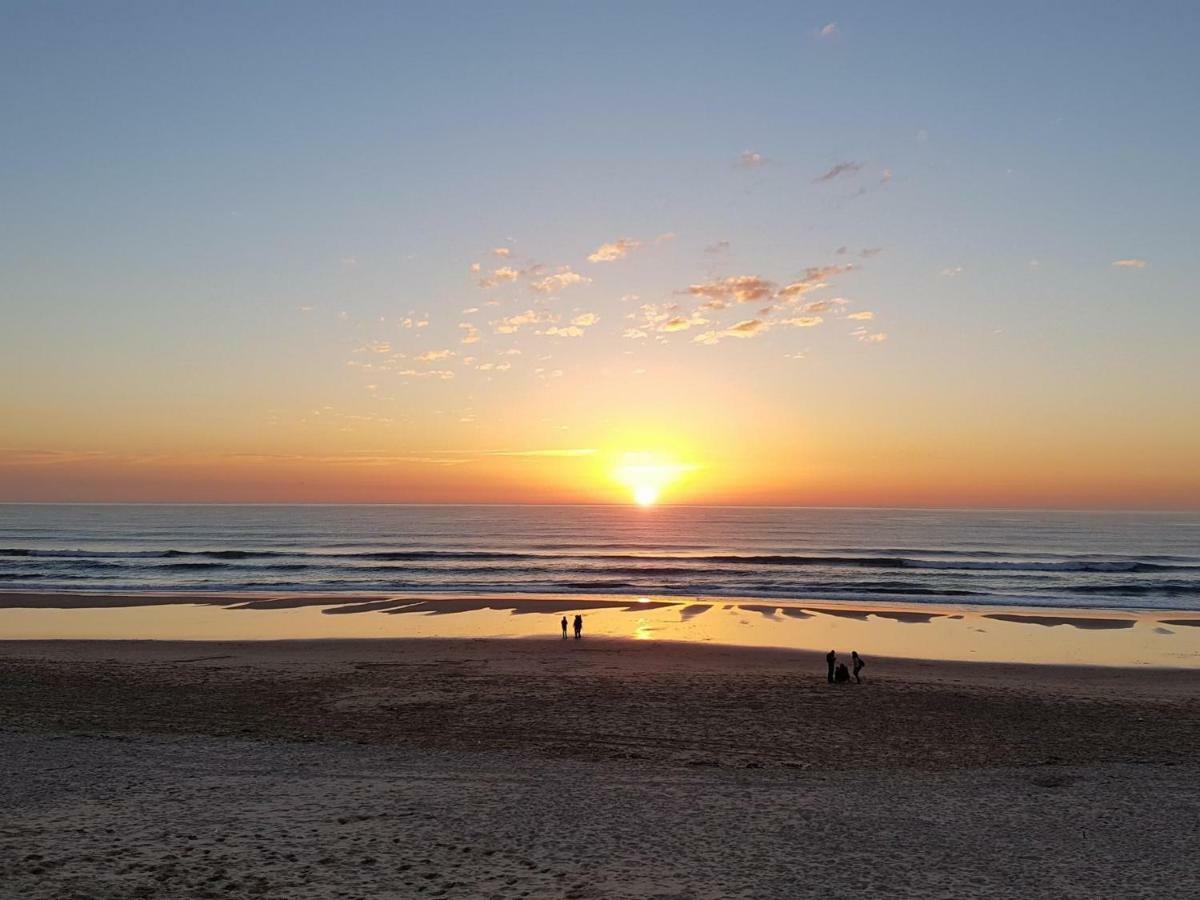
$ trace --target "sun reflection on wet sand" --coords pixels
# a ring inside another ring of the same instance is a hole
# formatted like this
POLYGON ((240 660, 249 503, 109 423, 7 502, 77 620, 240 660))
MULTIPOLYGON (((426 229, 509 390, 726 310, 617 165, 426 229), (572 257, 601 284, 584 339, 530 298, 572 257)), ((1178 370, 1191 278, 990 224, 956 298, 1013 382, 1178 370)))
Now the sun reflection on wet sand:
POLYGON ((0 639, 85 639, 252 640, 387 637, 558 637, 561 615, 584 615, 584 637, 710 642, 756 647, 855 650, 867 655, 973 661, 1200 667, 1200 626, 1200 616, 1169 612, 1105 611, 887 604, 612 596, 350 596, 324 595, 108 597, 92 595, 0 595, 0 639))

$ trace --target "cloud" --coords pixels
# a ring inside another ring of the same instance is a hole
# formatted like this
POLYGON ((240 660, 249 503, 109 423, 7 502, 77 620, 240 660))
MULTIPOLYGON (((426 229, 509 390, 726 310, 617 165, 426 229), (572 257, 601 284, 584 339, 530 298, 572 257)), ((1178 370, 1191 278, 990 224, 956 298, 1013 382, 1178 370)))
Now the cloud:
POLYGON ((828 23, 819 30, 819 37, 823 39, 831 39, 840 36, 840 31, 837 23, 834 21, 828 23))
POLYGON ((1111 265, 1114 267, 1142 269, 1146 268, 1148 264, 1145 260, 1137 258, 1127 258, 1115 260, 1111 265))
POLYGON ((624 331, 622 336, 627 339, 643 339, 648 337, 648 333, 642 329, 636 328, 629 328, 624 331))
POLYGON ((766 331, 772 326, 764 320, 755 318, 741 321, 728 328, 721 331, 708 331, 693 339, 697 342, 707 344, 714 344, 725 338, 750 338, 766 331))
POLYGON ((592 448, 566 448, 562 449, 537 449, 515 450, 496 450, 484 451, 481 455, 490 456, 519 457, 582 457, 594 455, 599 451, 592 448))
POLYGON ((721 240, 706 246, 703 250, 704 255, 709 256, 716 256, 728 252, 732 243, 728 240, 721 240))
POLYGON ((511 249, 506 247, 499 247, 494 249, 490 252, 495 256, 505 258, 511 257, 511 249))
POLYGON ((496 333, 503 334, 514 333, 524 326, 534 324, 556 322, 558 317, 544 310, 537 311, 530 309, 524 311, 491 323, 496 333))
POLYGON ((585 333, 584 329, 573 325, 566 326, 552 326, 538 333, 549 336, 568 337, 580 337, 585 333))
POLYGON ((870 258, 882 252, 883 248, 881 247, 874 247, 872 248, 864 248, 860 253, 861 258, 870 258))
POLYGON ((590 283, 590 279, 583 276, 568 268, 531 283, 531 288, 538 293, 554 293, 573 285, 590 283))
POLYGON ((475 262, 470 264, 469 271, 474 274, 480 273, 481 269, 481 263, 475 262))
POLYGON ((955 267, 948 267, 943 269, 939 274, 943 277, 955 277, 963 272, 963 266, 957 266, 955 267))
POLYGON ((477 327, 470 323, 463 322, 459 324, 459 328, 464 330, 465 334, 461 339, 461 343, 468 344, 477 343, 480 339, 480 332, 477 327))
POLYGON ((879 332, 870 332, 864 327, 859 327, 850 333, 860 342, 875 343, 880 343, 886 341, 888 337, 887 333, 879 332))
POLYGON ((869 321, 874 319, 875 315, 873 311, 858 311, 860 312, 851 313, 845 317, 850 320, 869 321))
POLYGON ((737 164, 739 168, 753 169, 760 168, 768 164, 769 160, 759 153, 747 150, 740 154, 737 164))
POLYGON ((406 369, 398 372, 399 376, 426 379, 451 380, 454 378, 454 372, 450 370, 422 370, 406 369))
POLYGON ((819 183, 828 182, 843 175, 853 175, 863 168, 863 164, 850 161, 846 161, 833 166, 820 176, 814 179, 814 183, 819 183))
POLYGON ((789 326, 804 328, 817 326, 823 323, 824 319, 820 316, 802 316, 779 320, 780 324, 791 325, 789 326))
POLYGON ((491 288, 503 283, 516 281, 522 274, 519 270, 509 266, 503 266, 494 270, 489 276, 479 280, 480 287, 485 288, 491 288))
POLYGON ((387 341, 370 341, 355 352, 364 352, 380 354, 387 354, 392 352, 392 345, 387 341))
POLYGON ((424 328, 428 326, 429 322, 427 318, 417 318, 409 316, 400 321, 400 326, 406 329, 420 328, 424 328))
POLYGON ((740 303, 755 302, 770 298, 774 293, 775 287, 774 283, 753 275, 742 275, 709 282, 690 285, 687 290, 688 294, 714 304, 711 308, 724 308, 716 303, 725 303, 732 299, 740 303))
POLYGON ((625 258, 632 251, 641 246, 641 241, 627 238, 619 238, 614 241, 602 244, 599 248, 586 258, 592 263, 611 262, 625 258))
POLYGON ((575 318, 571 320, 571 324, 580 327, 588 327, 600 322, 599 314, 588 312, 576 316, 575 318))
POLYGON ((787 303, 794 302, 808 292, 826 286, 825 279, 854 269, 853 264, 807 267, 800 278, 784 286, 778 293, 778 299, 787 303))
POLYGON ((450 358, 456 355, 454 351, 446 349, 436 350, 427 351, 415 357, 415 362, 427 363, 450 358))

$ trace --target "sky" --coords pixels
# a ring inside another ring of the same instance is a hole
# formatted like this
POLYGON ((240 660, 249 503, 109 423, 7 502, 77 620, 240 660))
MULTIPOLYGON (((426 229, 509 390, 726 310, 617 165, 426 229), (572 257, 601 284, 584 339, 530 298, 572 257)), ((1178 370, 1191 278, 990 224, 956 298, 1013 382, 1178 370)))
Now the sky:
POLYGON ((886 506, 1200 508, 1200 313, 1196 240, 1200 8, 1188 3, 879 3, 599 4, 33 3, 0 2, 0 501, 401 502, 614 502, 886 506))

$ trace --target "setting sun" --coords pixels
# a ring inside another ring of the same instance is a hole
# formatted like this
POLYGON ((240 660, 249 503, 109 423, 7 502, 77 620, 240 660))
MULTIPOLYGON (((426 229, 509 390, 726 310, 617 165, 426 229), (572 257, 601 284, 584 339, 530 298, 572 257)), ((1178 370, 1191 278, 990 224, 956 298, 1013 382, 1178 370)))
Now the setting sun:
POLYGON ((614 469, 613 476, 619 482, 627 486, 631 491, 634 502, 644 507, 653 505, 657 503, 663 490, 679 479, 681 475, 692 470, 694 466, 682 464, 664 454, 649 452, 630 452, 623 454, 619 465, 614 469))

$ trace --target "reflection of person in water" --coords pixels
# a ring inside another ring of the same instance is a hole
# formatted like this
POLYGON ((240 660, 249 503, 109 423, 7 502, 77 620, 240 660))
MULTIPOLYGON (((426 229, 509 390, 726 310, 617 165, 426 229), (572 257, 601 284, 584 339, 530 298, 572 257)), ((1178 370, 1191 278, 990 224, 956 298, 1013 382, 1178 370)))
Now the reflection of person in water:
POLYGON ((568 635, 568 621, 565 615, 561 618, 561 624, 562 638, 563 640, 567 639, 568 635))
POLYGON ((830 650, 826 656, 827 666, 827 680, 830 684, 834 683, 836 662, 837 662, 836 652, 834 650, 830 650))
POLYGON ((852 659, 853 673, 856 683, 861 683, 860 673, 865 666, 865 663, 856 651, 852 651, 852 659))
POLYGON ((583 619, 581 614, 576 614, 574 618, 574 636, 577 640, 581 638, 581 636, 583 625, 583 619))

